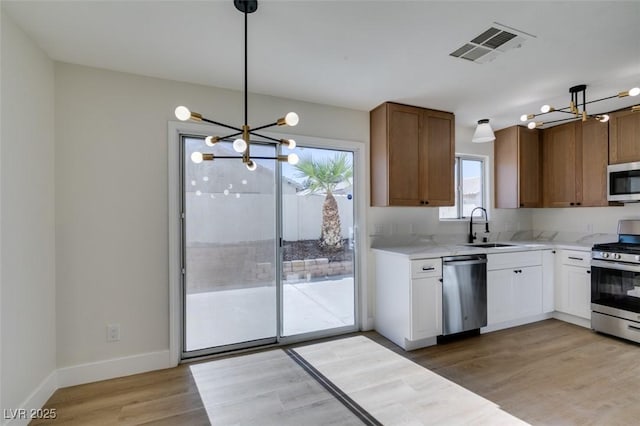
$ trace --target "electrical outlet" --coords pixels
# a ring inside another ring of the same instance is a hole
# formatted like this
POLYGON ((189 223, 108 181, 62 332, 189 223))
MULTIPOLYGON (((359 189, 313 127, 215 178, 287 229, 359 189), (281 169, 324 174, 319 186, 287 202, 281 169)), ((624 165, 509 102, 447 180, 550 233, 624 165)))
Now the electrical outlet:
POLYGON ((107 324, 107 342, 113 342, 120 341, 120 325, 118 324, 107 324))

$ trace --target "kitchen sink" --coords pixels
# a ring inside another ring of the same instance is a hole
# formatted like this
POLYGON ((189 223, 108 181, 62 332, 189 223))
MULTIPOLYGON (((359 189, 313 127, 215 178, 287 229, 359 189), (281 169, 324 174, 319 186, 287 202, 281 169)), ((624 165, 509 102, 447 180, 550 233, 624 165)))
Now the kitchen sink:
POLYGON ((508 247, 515 246, 515 244, 494 243, 482 243, 478 244, 468 244, 466 245, 472 247, 487 248, 491 248, 508 247))

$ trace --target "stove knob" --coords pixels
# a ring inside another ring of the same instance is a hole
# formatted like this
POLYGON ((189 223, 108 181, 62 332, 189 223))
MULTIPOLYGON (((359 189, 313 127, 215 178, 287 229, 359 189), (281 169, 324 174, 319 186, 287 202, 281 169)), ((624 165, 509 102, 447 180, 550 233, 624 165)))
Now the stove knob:
POLYGON ((607 252, 601 252, 601 256, 604 258, 608 258, 609 257, 609 253, 607 252))
POLYGON ((617 253, 615 255, 614 253, 614 258, 616 259, 620 259, 621 257, 621 255, 617 253))

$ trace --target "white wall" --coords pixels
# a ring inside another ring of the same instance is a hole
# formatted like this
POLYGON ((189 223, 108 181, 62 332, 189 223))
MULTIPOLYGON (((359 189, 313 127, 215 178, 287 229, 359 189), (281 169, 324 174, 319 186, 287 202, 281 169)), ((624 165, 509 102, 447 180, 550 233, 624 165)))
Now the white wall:
MULTIPOLYGON (((56 214, 58 367, 62 367, 167 349, 169 345, 168 288, 168 182, 167 122, 174 119, 173 110, 180 103, 218 121, 239 125, 242 118, 242 95, 238 92, 65 64, 56 63, 56 214), (105 325, 110 322, 121 324, 121 342, 106 343, 105 325)), ((270 122, 294 109, 300 116, 302 122, 291 133, 334 139, 368 141, 368 113, 256 95, 249 98, 249 122, 260 124, 270 122)))
MULTIPOLYGON (((323 209, 325 198, 325 194, 309 194, 302 196, 294 194, 284 194, 283 217, 283 238, 287 241, 320 239, 322 221, 323 209)), ((343 194, 336 194, 335 198, 338 208, 341 224, 341 234, 343 239, 352 238, 353 224, 354 201, 349 199, 343 194)))
POLYGON ((619 219, 626 219, 633 218, 640 219, 640 203, 630 204, 620 207, 592 207, 545 209, 532 209, 532 219, 533 229, 537 230, 583 234, 603 233, 608 234, 617 234, 617 224, 619 219))
POLYGON ((32 393, 42 386, 56 369, 55 310, 54 155, 54 64, 14 23, 4 12, 1 17, 1 94, 0 195, 1 274, 0 321, 1 360, 0 409, 32 408, 27 406, 33 400, 32 393))
MULTIPOLYGON (((231 193, 227 196, 216 194, 213 200, 207 192, 200 195, 194 192, 188 192, 185 202, 189 220, 186 231, 188 243, 234 244, 240 242, 267 240, 273 240, 275 229, 275 207, 273 194, 254 194, 231 193), (213 220, 210 212, 216 212, 216 216, 233 219, 235 223, 243 225, 236 227, 213 220), (255 205, 265 206, 269 208, 256 211, 255 205)), ((289 241, 320 239, 323 205, 326 196, 318 194, 297 195, 293 193, 283 195, 283 240, 289 241)), ((353 202, 342 195, 335 195, 341 220, 341 234, 343 238, 350 238, 350 232, 353 228, 353 202)))

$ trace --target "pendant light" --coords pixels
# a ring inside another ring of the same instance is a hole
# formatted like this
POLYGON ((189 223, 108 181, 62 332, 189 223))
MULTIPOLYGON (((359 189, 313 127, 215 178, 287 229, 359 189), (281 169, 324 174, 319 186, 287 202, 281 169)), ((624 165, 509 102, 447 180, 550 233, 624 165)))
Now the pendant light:
POLYGON ((296 126, 300 120, 296 112, 290 112, 274 122, 256 127, 252 129, 248 124, 248 88, 247 69, 248 65, 247 50, 247 30, 248 14, 255 12, 259 6, 257 0, 234 0, 235 7, 244 14, 244 124, 240 127, 225 124, 205 118, 201 114, 190 111, 186 106, 178 106, 175 110, 175 117, 182 121, 206 122, 232 130, 233 133, 222 136, 207 136, 204 144, 212 148, 218 141, 225 141, 232 142, 233 150, 243 156, 222 156, 209 153, 194 152, 191 156, 191 160, 197 164, 203 161, 212 161, 216 159, 241 159, 249 171, 256 171, 257 165, 254 160, 261 159, 270 159, 289 162, 291 164, 298 164, 299 158, 296 153, 272 157, 268 156, 251 156, 250 151, 252 142, 270 143, 283 145, 292 150, 297 146, 294 139, 276 139, 257 132, 275 126, 296 126))
POLYGON ((482 143, 491 142, 495 140, 495 136, 492 128, 489 123, 489 119, 482 119, 477 122, 477 127, 472 138, 472 143, 482 143))
MULTIPOLYGON (((520 116, 520 121, 524 122, 528 121, 527 126, 531 130, 545 125, 579 119, 585 121, 592 118, 602 123, 608 122, 609 118, 609 114, 588 115, 586 105, 615 98, 634 97, 640 95, 640 88, 636 87, 632 88, 627 91, 623 91, 613 95, 589 101, 586 100, 586 91, 587 85, 582 84, 571 87, 569 90, 571 97, 569 106, 557 109, 550 105, 546 104, 540 108, 540 113, 532 114, 524 114, 520 116), (530 121, 539 116, 555 112, 567 114, 572 116, 567 118, 543 121, 530 121)), ((634 111, 635 106, 630 109, 634 111)))

